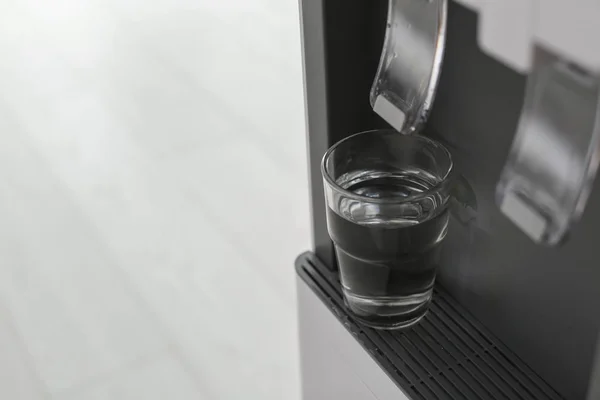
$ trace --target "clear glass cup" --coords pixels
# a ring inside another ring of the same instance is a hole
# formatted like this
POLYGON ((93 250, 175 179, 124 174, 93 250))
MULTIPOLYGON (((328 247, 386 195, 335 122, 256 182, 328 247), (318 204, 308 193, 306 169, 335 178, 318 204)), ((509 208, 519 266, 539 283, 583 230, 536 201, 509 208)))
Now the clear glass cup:
POLYGON ((440 254, 440 245, 447 234, 449 217, 448 206, 453 170, 453 164, 450 152, 440 143, 420 135, 403 135, 394 130, 376 130, 356 134, 337 143, 328 150, 322 161, 322 169, 327 207, 327 222, 329 234, 335 246, 345 301, 355 316, 369 326, 385 329, 401 329, 415 324, 426 314, 432 295, 440 254))

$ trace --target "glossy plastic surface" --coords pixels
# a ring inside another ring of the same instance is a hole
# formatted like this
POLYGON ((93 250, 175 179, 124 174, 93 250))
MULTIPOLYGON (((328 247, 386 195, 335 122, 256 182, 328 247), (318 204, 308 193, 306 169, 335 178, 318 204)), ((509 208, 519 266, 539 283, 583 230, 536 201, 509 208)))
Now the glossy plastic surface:
POLYGON ((418 131, 426 121, 433 102, 440 73, 445 45, 447 6, 447 0, 390 0, 385 41, 377 74, 370 95, 371 105, 375 111, 399 132, 408 134, 418 131))
POLYGON ((508 217, 535 241, 543 244, 556 245, 564 238, 571 226, 580 217, 589 196, 596 172, 600 155, 598 146, 600 137, 599 110, 599 88, 598 79, 551 55, 540 51, 536 57, 535 65, 530 75, 526 98, 517 133, 497 189, 497 199, 502 212, 508 217))

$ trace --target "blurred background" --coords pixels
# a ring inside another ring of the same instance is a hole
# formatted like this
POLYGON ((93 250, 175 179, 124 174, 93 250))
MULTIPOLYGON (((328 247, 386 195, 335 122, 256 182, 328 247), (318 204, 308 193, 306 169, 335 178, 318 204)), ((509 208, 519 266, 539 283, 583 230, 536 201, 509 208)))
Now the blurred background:
POLYGON ((0 0, 0 398, 9 400, 126 399, 299 399, 298 361, 293 260, 310 246, 298 0, 0 0))

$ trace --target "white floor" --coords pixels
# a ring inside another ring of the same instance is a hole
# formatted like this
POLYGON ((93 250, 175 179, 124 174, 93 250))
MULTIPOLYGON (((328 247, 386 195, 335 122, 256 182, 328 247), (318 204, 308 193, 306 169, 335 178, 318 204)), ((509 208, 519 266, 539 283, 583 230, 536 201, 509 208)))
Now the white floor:
POLYGON ((293 259, 309 246, 308 193, 306 179, 301 60, 297 0, 0 0, 0 398, 9 400, 240 399, 299 399, 293 259))

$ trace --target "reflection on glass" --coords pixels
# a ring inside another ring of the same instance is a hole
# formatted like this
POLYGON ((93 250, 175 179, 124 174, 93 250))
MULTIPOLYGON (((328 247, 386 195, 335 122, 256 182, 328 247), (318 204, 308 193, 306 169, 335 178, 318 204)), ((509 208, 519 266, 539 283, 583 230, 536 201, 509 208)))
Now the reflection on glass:
POLYGON ((440 257, 440 245, 447 233, 449 216, 448 207, 453 166, 450 154, 443 145, 425 137, 413 135, 401 135, 392 129, 366 132, 352 136, 334 145, 325 155, 322 166, 327 204, 327 220, 329 233, 335 245, 345 299, 351 311, 366 324, 374 327, 392 329, 407 327, 419 321, 426 313, 431 297, 440 257))

